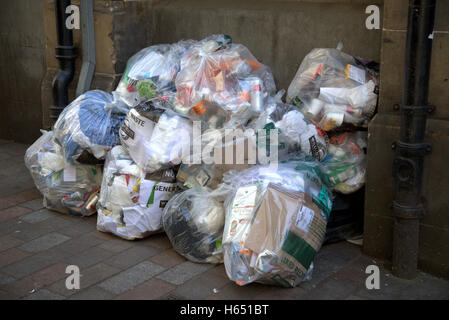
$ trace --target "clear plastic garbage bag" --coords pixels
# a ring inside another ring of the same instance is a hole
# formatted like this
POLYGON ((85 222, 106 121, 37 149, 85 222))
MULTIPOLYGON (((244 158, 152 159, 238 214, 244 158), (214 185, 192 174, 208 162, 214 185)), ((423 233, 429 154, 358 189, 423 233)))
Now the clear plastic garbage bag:
POLYGON ((324 239, 327 223, 332 206, 331 191, 321 180, 320 164, 311 157, 279 163, 277 168, 257 166, 239 173, 225 175, 224 182, 232 187, 233 191, 227 198, 225 202, 226 217, 222 243, 224 252, 224 263, 228 277, 240 285, 257 282, 288 287, 294 287, 304 280, 311 278, 312 260, 320 248, 324 239))
POLYGON ((161 109, 154 107, 153 103, 149 101, 138 106, 130 110, 120 130, 120 137, 122 145, 127 149, 131 157, 141 169, 149 173, 181 163, 184 155, 189 153, 192 139, 192 122, 188 119, 181 116, 168 109, 161 109))
POLYGON ((177 252, 191 261, 201 263, 223 263, 222 239, 225 216, 223 204, 224 198, 229 190, 225 189, 217 189, 213 191, 207 188, 193 188, 182 192, 172 197, 167 204, 164 210, 163 221, 164 229, 173 247, 177 252))
POLYGON ((246 123, 248 119, 262 111, 264 107, 264 101, 270 94, 275 92, 276 88, 272 74, 269 68, 258 61, 244 45, 234 44, 229 36, 221 35, 213 35, 199 42, 186 51, 181 60, 181 69, 176 77, 175 84, 177 89, 174 110, 188 116, 193 120, 201 120, 205 129, 215 129, 227 126, 235 126, 246 123))
POLYGON ((166 169, 150 174, 144 173, 130 157, 125 148, 121 146, 116 146, 108 153, 105 165, 99 201, 97 205, 98 214, 97 221, 97 229, 103 232, 109 232, 128 240, 139 239, 162 231, 162 215, 163 209, 167 202, 177 191, 174 169, 166 169))
POLYGON ((367 145, 367 132, 360 131, 354 132, 346 132, 333 134, 330 138, 329 150, 329 154, 323 161, 323 170, 328 184, 332 185, 334 190, 346 194, 353 193, 362 187, 365 182, 366 166, 366 162, 364 149, 367 145))
POLYGON ((136 106, 140 103, 158 96, 163 96, 176 91, 174 80, 180 68, 180 59, 183 53, 197 41, 191 40, 170 44, 164 44, 154 45, 143 49, 136 53, 128 60, 125 71, 115 91, 125 103, 132 107, 136 106))
POLYGON ((52 131, 46 132, 27 149, 25 156, 25 163, 32 176, 36 186, 43 195, 44 199, 43 203, 46 208, 63 213, 69 213, 79 216, 89 216, 96 212, 95 206, 98 199, 98 194, 100 187, 102 176, 101 166, 75 164, 69 164, 65 162, 59 147, 54 141, 52 131))
POLYGON ((318 48, 313 50, 305 57, 288 89, 287 102, 302 107, 302 112, 327 132, 346 124, 364 126, 374 115, 377 103, 378 79, 378 73, 372 67, 374 63, 344 53, 337 49, 318 48))
POLYGON ((127 111, 119 101, 114 100, 113 96, 100 90, 93 90, 80 95, 63 110, 54 126, 54 136, 57 143, 62 146, 64 157, 68 162, 87 163, 87 164, 98 163, 98 160, 104 160, 107 152, 114 146, 120 143, 119 136, 119 130, 127 111))

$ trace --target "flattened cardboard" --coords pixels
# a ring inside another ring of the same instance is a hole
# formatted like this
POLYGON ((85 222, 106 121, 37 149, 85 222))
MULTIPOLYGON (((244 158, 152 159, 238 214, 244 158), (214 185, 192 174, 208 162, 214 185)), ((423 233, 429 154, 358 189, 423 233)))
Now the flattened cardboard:
POLYGON ((303 239, 316 251, 318 251, 324 238, 326 224, 326 220, 321 216, 321 211, 309 195, 302 192, 293 192, 284 188, 279 185, 270 183, 259 208, 255 215, 253 222, 244 246, 258 255, 265 250, 269 250, 275 253, 279 258, 279 264, 275 267, 277 276, 283 279, 294 277, 302 277, 307 271, 305 267, 298 261, 287 253, 282 250, 283 242, 288 231, 303 239), (313 213, 313 218, 307 231, 297 227, 295 223, 299 213, 303 206, 306 206, 308 211, 313 213))
POLYGON ((285 189, 279 185, 269 183, 264 197, 252 223, 251 230, 245 242, 245 247, 257 253, 259 253, 266 249, 275 252, 280 250, 282 245, 281 241, 286 231, 286 229, 291 223, 291 219, 295 219, 298 209, 302 203, 304 193, 298 192, 292 192, 285 189))

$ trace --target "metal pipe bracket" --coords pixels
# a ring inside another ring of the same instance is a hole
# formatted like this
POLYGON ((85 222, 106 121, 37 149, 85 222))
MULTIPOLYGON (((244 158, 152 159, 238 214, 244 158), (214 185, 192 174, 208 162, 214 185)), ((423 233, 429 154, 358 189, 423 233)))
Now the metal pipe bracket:
POLYGON ((436 108, 434 105, 414 106, 405 105, 401 105, 400 107, 400 111, 410 116, 414 115, 418 116, 422 116, 430 114, 434 112, 436 108))

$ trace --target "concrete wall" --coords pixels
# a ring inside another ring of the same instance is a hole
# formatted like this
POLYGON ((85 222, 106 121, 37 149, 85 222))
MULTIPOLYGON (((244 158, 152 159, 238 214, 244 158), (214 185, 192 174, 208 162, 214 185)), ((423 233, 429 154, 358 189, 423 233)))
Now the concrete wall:
POLYGON ((241 1, 233 0, 175 0, 161 2, 154 7, 153 14, 153 43, 173 42, 188 38, 199 39, 214 33, 224 33, 230 35, 235 43, 244 44, 262 62, 272 69, 278 88, 287 88, 305 55, 312 49, 316 47, 336 47, 339 41, 343 42, 345 52, 373 59, 379 61, 380 57, 380 30, 366 30, 365 25, 366 16, 365 11, 367 4, 379 4, 379 1, 274 1, 252 0, 241 1))
POLYGON ((16 0, 14 1, 3 1, 0 13, 0 107, 0 138, 17 140, 23 142, 31 142, 40 135, 39 130, 42 126, 42 115, 40 98, 41 94, 40 86, 45 69, 45 34, 43 26, 42 9, 44 4, 44 0, 16 0))
MULTIPOLYGON (((366 193, 364 250, 367 254, 386 259, 391 259, 392 253, 393 220, 390 209, 394 194, 394 182, 392 176, 392 165, 395 154, 391 148, 391 143, 399 138, 400 116, 393 106, 401 103, 402 87, 404 72, 405 46, 408 1, 404 0, 385 1, 382 36, 381 73, 379 112, 371 123, 369 129, 368 162, 366 193)), ((449 154, 446 149, 449 144, 449 65, 448 61, 449 51, 449 1, 437 1, 437 10, 432 55, 429 96, 429 103, 436 105, 436 112, 431 115, 427 123, 426 141, 432 143, 433 151, 425 160, 423 187, 423 195, 427 199, 428 211, 420 223, 420 235, 419 269, 448 278, 449 278, 449 205, 447 191, 449 187, 449 154)))

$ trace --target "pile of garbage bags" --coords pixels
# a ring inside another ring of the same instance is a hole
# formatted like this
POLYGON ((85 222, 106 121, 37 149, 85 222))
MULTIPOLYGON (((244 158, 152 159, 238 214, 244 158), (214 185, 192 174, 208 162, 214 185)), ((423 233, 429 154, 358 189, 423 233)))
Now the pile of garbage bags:
POLYGON ((364 185, 365 178, 366 126, 376 111, 378 75, 376 64, 365 59, 348 55, 337 49, 314 49, 305 57, 289 87, 284 101, 285 90, 277 90, 271 70, 255 58, 243 44, 235 44, 227 35, 212 35, 202 40, 190 40, 152 46, 142 49, 130 58, 118 86, 111 94, 100 90, 89 91, 79 96, 65 108, 50 131, 44 133, 26 152, 25 163, 44 199, 45 208, 86 217, 97 212, 97 229, 128 240, 141 239, 156 233, 165 232, 174 248, 179 254, 196 263, 224 263, 228 277, 241 286, 253 282, 292 287, 311 277, 314 257, 323 243, 335 193, 353 193, 364 185))

